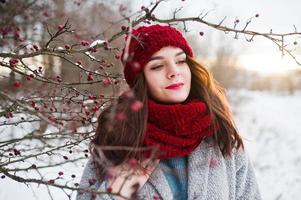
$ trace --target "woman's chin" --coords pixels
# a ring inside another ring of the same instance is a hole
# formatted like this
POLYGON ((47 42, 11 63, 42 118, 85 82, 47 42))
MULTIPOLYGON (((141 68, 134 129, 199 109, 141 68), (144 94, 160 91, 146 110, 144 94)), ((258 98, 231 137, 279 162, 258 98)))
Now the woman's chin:
POLYGON ((165 99, 160 100, 160 102, 168 104, 173 104, 182 103, 187 99, 187 95, 183 96, 170 96, 167 98, 163 98, 165 99))

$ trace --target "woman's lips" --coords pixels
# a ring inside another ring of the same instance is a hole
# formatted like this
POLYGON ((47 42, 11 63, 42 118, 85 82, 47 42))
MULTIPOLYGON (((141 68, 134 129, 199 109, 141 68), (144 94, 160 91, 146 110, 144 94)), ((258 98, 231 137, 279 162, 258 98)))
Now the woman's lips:
POLYGON ((182 87, 184 84, 185 83, 175 83, 177 84, 172 84, 166 87, 166 89, 174 89, 172 90, 177 89, 178 89, 182 87))

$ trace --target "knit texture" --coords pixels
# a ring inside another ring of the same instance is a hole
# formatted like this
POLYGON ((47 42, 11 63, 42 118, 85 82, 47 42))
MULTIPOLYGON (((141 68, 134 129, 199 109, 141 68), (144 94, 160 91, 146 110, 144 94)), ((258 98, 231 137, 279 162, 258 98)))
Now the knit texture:
MULTIPOLYGON (((158 51, 162 48, 167 46, 171 46, 181 48, 188 56, 192 57, 193 53, 191 48, 181 33, 173 27, 169 26, 161 26, 163 25, 158 25, 145 26, 141 26, 137 29, 133 29, 131 33, 131 38, 128 49, 124 48, 121 57, 124 67, 124 75, 127 82, 130 87, 133 87, 136 79, 139 73, 142 72, 144 67, 154 53, 158 51), (126 60, 124 62, 124 55, 127 50, 128 55, 126 60)), ((126 36, 126 40, 130 37, 126 36)))
POLYGON ((174 157, 169 159, 161 160, 160 163, 162 169, 170 187, 172 191, 173 197, 173 199, 178 200, 187 200, 187 185, 188 181, 187 172, 187 156, 177 156, 179 157, 174 157))
MULTIPOLYGON (((252 165, 245 151, 239 150, 233 150, 232 157, 223 157, 223 156, 218 146, 214 145, 213 141, 207 138, 190 154, 187 157, 187 200, 261 200, 261 197, 252 165)), ((173 200, 174 198, 171 187, 164 173, 164 169, 160 163, 152 173, 148 180, 138 192, 137 200, 151 200, 155 199, 166 200, 173 200)), ((89 185, 89 181, 97 176, 91 160, 89 160, 84 170, 79 188, 94 188, 100 191, 105 191, 105 182, 97 182, 93 185, 89 185)), ((87 191, 86 193, 78 194, 75 200, 91 200, 91 194, 87 191)), ((106 194, 104 195, 98 195, 95 200, 111 200, 110 196, 106 194)))
MULTIPOLYGON (((211 117, 208 111, 207 105, 203 101, 196 99, 183 103, 164 105, 166 104, 161 104, 149 99, 148 102, 148 122, 144 140, 144 146, 155 146, 159 148, 160 152, 159 159, 166 159, 178 156, 185 156, 192 152, 200 143, 203 137, 214 135, 214 131, 211 117)), ((150 155, 150 151, 143 154, 147 157, 150 155)))

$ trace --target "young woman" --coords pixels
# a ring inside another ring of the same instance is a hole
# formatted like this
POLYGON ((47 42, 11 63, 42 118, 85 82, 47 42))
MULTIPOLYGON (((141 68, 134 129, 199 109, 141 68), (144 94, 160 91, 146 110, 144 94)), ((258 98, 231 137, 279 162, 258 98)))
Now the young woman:
POLYGON ((95 136, 91 143, 91 157, 84 170, 77 198, 79 200, 94 199, 121 199, 206 200, 256 200, 261 198, 252 166, 244 150, 243 142, 234 124, 227 100, 222 89, 203 66, 194 60, 192 49, 179 31, 172 27, 159 25, 142 26, 132 31, 127 38, 128 43, 123 51, 124 76, 131 90, 126 92, 119 97, 118 101, 107 107, 99 116, 98 125, 95 136))

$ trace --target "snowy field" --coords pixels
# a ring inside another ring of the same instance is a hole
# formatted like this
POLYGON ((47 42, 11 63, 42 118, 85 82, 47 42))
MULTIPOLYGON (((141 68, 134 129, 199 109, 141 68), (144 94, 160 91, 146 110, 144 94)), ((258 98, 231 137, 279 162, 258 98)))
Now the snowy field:
MULTIPOLYGON (((301 151, 297 148, 301 146, 301 93, 297 93, 293 95, 278 94, 263 92, 237 91, 230 91, 228 94, 231 100, 231 104, 235 114, 236 123, 245 141, 246 147, 255 168, 256 174, 261 192, 264 200, 294 200, 301 199, 299 194, 301 190, 301 151)), ((45 186, 39 186, 35 185, 29 186, 11 181, 7 178, 4 180, 0 180, 0 200, 36 200, 34 199, 44 200, 51 199, 45 186)), ((78 164, 80 165, 67 167, 70 174, 76 174, 78 179, 83 169, 83 164, 78 164)), ((67 199, 66 195, 60 190, 51 189, 53 192, 53 199, 67 199)), ((47 174, 54 174, 58 171, 51 169, 55 171, 48 171, 47 174)), ((74 193, 71 198, 74 199, 74 193)))
POLYGON ((230 92, 228 96, 233 96, 231 104, 235 113, 235 117, 238 128, 245 140, 247 150, 253 162, 255 169, 260 189, 264 200, 294 200, 301 199, 300 195, 301 191, 301 150, 299 149, 301 146, 301 94, 300 92, 293 95, 265 93, 266 92, 257 92, 241 91, 239 92, 230 92))

